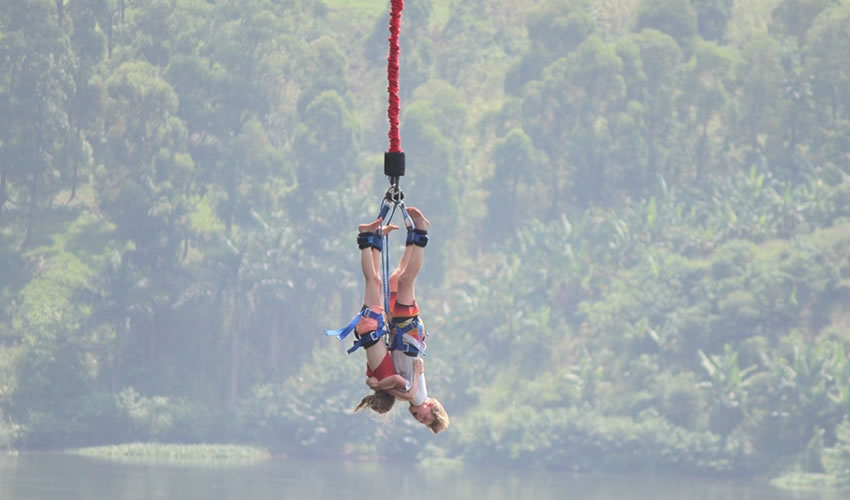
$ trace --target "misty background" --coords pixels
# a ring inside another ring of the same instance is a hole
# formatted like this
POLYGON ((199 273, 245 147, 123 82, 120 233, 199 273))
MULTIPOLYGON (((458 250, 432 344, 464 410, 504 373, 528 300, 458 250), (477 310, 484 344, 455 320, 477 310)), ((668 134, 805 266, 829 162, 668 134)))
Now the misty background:
MULTIPOLYGON (((426 368, 430 394, 443 402, 453 422, 449 430, 435 437, 399 408, 386 420, 351 411, 365 393, 363 359, 321 332, 345 324, 360 308, 362 289, 355 236, 357 224, 373 219, 386 185, 381 162, 387 146, 386 83, 388 4, 385 0, 4 0, 0 6, 0 449, 45 450, 134 442, 253 444, 292 457, 377 456, 409 461, 546 467, 576 471, 672 471, 711 476, 813 474, 839 484, 850 484, 850 35, 850 2, 843 0, 407 0, 403 15, 401 41, 402 141, 408 172, 400 181, 408 204, 421 208, 433 224, 417 294, 430 335, 426 368)), ((391 254, 401 256, 400 236, 391 254)))

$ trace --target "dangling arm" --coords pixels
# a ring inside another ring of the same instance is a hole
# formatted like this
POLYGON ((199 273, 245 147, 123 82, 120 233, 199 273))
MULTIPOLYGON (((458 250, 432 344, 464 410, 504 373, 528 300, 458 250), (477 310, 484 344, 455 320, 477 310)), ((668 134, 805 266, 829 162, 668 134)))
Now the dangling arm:
POLYGON ((411 385, 408 390, 392 389, 387 391, 396 398, 408 401, 411 401, 416 393, 418 388, 418 375, 424 374, 424 363, 421 358, 417 358, 414 362, 414 375, 412 378, 411 385))
POLYGON ((387 391, 389 392, 398 391, 398 387, 404 388, 407 382, 403 377, 397 374, 394 374, 379 381, 374 377, 369 377, 366 382, 370 389, 377 391, 387 391))

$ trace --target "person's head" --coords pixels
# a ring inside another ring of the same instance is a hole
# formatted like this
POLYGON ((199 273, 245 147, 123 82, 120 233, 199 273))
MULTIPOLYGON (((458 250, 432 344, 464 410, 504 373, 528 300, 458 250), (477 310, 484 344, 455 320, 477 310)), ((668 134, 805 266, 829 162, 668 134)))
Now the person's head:
POLYGON ((364 408, 369 408, 379 414, 384 414, 390 411, 393 406, 395 401, 395 397, 385 391, 377 391, 372 394, 365 396, 360 402, 354 410, 355 413, 364 408))
POLYGON ((449 427, 450 420, 442 404, 437 400, 433 398, 427 398, 421 405, 410 405, 408 409, 415 419, 427 427, 436 435, 449 427))

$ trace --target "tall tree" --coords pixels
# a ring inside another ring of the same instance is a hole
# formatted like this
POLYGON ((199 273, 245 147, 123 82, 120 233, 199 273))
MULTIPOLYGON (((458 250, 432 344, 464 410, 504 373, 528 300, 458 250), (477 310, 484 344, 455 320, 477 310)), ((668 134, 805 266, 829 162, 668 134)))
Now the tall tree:
POLYGON ((70 76, 71 57, 68 40, 57 23, 51 3, 47 0, 28 1, 16 0, 3 4, 0 19, 5 19, 5 35, 0 41, 0 50, 5 60, 0 78, 0 88, 5 89, 3 101, 4 115, 17 118, 0 131, 0 143, 3 150, 0 156, 0 216, 9 192, 26 193, 26 227, 21 246, 27 247, 31 243, 37 215, 42 201, 51 199, 60 186, 61 153, 59 149, 68 127, 68 96, 73 90, 73 82, 70 76))
POLYGON ((740 139, 753 155, 762 150, 781 148, 781 144, 775 144, 780 135, 777 125, 779 117, 780 102, 782 98, 781 87, 784 74, 781 62, 781 55, 779 43, 766 33, 758 33, 742 48, 741 58, 735 68, 739 89, 738 103, 740 107, 740 139))
POLYGON ((723 113, 729 102, 729 91, 734 63, 734 53, 712 42, 698 42, 691 60, 688 64, 681 94, 677 101, 679 119, 687 126, 681 130, 693 139, 689 141, 684 137, 680 138, 687 147, 694 166, 693 175, 698 179, 703 179, 709 173, 708 168, 715 159, 716 141, 722 145, 723 137, 717 138, 712 136, 710 124, 715 121, 724 121, 723 113))
POLYGON ((101 106, 104 90, 101 79, 95 77, 99 65, 105 55, 105 40, 97 25, 98 10, 102 7, 99 0, 85 0, 69 4, 68 9, 71 26, 70 40, 73 51, 73 64, 72 75, 74 83, 73 92, 70 96, 68 118, 69 122, 68 135, 64 141, 63 161, 70 164, 66 169, 70 178, 70 191, 69 199, 74 200, 78 187, 81 167, 85 170, 93 164, 90 136, 94 135, 99 117, 102 112, 101 106))
POLYGON ((819 115, 827 122, 820 125, 832 129, 839 120, 850 120, 850 69, 846 63, 850 58, 850 21, 850 4, 844 3, 842 6, 826 9, 816 18, 806 36, 806 44, 802 47, 805 60, 804 73, 817 76, 812 83, 815 103, 818 107, 819 115))

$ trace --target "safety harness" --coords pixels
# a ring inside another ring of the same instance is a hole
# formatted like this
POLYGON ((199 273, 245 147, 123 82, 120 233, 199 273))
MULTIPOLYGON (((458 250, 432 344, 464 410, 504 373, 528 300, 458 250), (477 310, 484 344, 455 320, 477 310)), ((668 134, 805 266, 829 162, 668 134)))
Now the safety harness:
POLYGON ((364 317, 373 319, 377 321, 378 327, 376 330, 362 335, 347 352, 350 354, 365 344, 373 343, 377 341, 384 335, 388 334, 385 324, 383 314, 376 312, 365 306, 361 310, 352 320, 348 325, 340 329, 334 330, 325 330, 326 336, 335 336, 342 342, 351 332, 355 330, 357 323, 364 317))
POLYGON ((392 323, 393 336, 389 346, 389 350, 398 350, 407 354, 414 355, 425 355, 425 350, 426 346, 424 340, 427 336, 427 332, 422 321, 418 315, 397 323, 392 323), (416 330, 417 334, 415 337, 409 333, 416 330))

